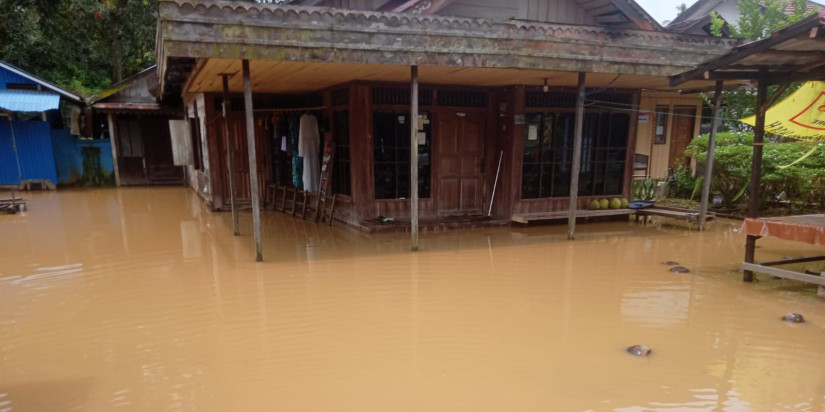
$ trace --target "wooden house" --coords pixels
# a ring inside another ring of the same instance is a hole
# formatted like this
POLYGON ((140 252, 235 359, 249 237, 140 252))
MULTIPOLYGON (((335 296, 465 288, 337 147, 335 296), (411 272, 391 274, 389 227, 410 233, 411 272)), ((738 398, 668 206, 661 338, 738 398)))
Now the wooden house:
POLYGON ((150 185, 185 185, 185 168, 174 163, 170 133, 170 120, 182 119, 183 110, 179 99, 167 99, 162 103, 157 100, 159 82, 155 65, 113 85, 88 99, 92 108, 95 124, 99 129, 95 134, 106 134, 110 136, 115 179, 118 186, 150 185))
MULTIPOLYGON (((236 195, 241 201, 252 199, 244 112, 252 114, 258 187, 261 197, 267 183, 289 183, 289 169, 284 165, 282 124, 291 116, 307 112, 317 115, 324 140, 336 145, 332 190, 340 199, 335 218, 354 225, 379 215, 403 219, 410 217, 410 138, 417 139, 419 211, 423 218, 493 214, 499 220, 532 213, 563 211, 569 208, 573 163, 579 163, 578 208, 585 208, 590 199, 630 196, 632 177, 666 173, 667 164, 655 167, 642 159, 666 154, 655 139, 662 139, 661 129, 691 137, 698 129, 700 101, 669 86, 668 77, 729 50, 737 40, 667 33, 632 0, 523 0, 503 3, 486 0, 422 1, 351 0, 295 1, 288 5, 188 0, 160 0, 157 57, 163 97, 183 97, 193 156, 189 169, 190 184, 216 211, 229 208, 229 152, 234 153, 236 195), (579 75, 585 79, 581 158, 572 159, 579 75), (419 117, 411 120, 411 66, 417 69, 419 117), (244 61, 250 69, 251 107, 242 99, 244 61), (678 116, 665 125, 652 113, 665 104, 678 116), (221 114, 224 100, 229 104, 226 118, 221 114), (410 122, 417 124, 415 136, 410 130, 410 122), (224 79, 230 96, 224 99, 224 79)), ((707 88, 711 83, 699 80, 682 84, 681 89, 707 88)))

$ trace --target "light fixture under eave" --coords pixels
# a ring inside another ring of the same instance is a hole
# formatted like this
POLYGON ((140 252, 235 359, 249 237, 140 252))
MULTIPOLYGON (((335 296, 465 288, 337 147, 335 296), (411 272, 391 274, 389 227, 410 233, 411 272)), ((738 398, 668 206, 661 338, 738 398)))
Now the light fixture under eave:
POLYGON ((544 78, 543 92, 547 93, 548 91, 549 93, 548 79, 546 78, 544 78))

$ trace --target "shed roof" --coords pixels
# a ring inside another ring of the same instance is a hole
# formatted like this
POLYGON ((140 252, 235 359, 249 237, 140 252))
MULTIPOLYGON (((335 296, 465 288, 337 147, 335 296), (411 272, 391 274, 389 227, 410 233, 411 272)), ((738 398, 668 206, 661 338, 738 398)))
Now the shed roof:
POLYGON ((0 67, 37 84, 48 90, 50 90, 71 101, 77 104, 81 104, 83 101, 82 97, 45 80, 3 61, 0 61, 0 67))
POLYGON ((672 76, 670 84, 676 86, 688 81, 701 79, 710 80, 755 80, 759 78, 760 69, 766 70, 769 84, 787 83, 796 81, 825 79, 825 11, 821 11, 797 23, 777 31, 764 39, 750 42, 736 47, 724 55, 708 60, 691 70, 672 76))

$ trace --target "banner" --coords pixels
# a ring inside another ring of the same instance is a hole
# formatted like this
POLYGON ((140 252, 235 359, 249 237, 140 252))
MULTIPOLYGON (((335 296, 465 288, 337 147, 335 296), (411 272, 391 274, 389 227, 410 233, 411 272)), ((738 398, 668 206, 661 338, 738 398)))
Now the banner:
MULTIPOLYGON (((825 141, 825 82, 819 81, 812 81, 804 84, 798 89, 785 99, 767 110, 765 122, 765 131, 777 135, 799 140, 816 141, 825 141)), ((755 115, 739 120, 751 126, 755 126, 755 115)))

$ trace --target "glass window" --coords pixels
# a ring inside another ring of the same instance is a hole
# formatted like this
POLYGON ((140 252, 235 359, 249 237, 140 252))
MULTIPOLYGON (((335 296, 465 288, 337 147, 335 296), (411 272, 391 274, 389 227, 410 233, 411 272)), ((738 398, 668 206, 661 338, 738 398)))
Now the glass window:
POLYGON ((654 120, 654 144, 662 144, 666 143, 667 124, 669 115, 669 106, 665 105, 657 105, 655 111, 654 120))
MULTIPOLYGON (((525 133, 522 178, 522 199, 556 197, 568 197, 570 189, 570 179, 575 114, 567 112, 557 113, 532 113, 525 116, 525 133)), ((579 194, 583 196, 616 195, 621 194, 623 187, 625 160, 630 117, 626 113, 586 113, 583 123, 581 163, 579 179, 579 194)))
MULTIPOLYGON (((373 113, 374 169, 375 199, 398 199, 410 197, 410 112, 401 111, 380 110, 373 113)), ((431 165, 430 163, 432 146, 430 116, 428 112, 420 112, 417 122, 419 126, 418 150, 419 198, 430 198, 431 165)))

